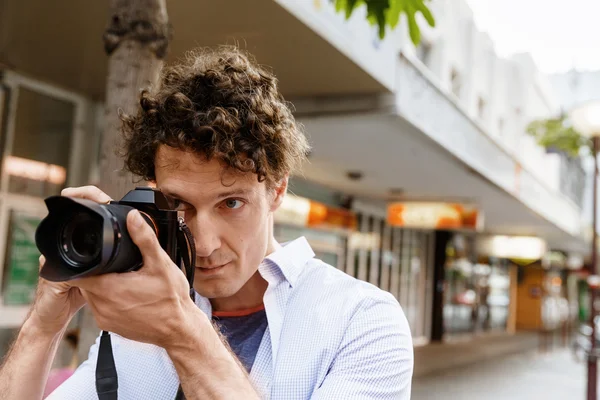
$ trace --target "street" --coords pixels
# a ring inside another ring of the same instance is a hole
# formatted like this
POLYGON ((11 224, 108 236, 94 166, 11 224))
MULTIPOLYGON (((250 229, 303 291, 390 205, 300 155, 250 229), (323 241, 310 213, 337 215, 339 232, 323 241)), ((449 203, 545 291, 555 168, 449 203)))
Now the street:
POLYGON ((455 368, 449 371, 414 379, 413 383, 412 400, 442 399, 479 400, 483 399, 487 400, 514 399, 574 400, 585 399, 586 375, 585 364, 576 362, 571 353, 566 349, 559 349, 553 352, 544 354, 532 352, 510 356, 503 358, 498 357, 463 368, 455 368))

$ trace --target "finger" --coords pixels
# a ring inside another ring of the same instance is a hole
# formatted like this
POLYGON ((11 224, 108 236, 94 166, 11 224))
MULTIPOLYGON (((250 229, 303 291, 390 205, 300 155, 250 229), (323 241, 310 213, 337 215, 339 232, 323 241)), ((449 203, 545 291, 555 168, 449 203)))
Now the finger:
POLYGON ((127 214, 127 227, 132 240, 139 248, 143 258, 144 266, 152 265, 164 257, 164 252, 161 247, 155 232, 139 213, 139 211, 134 209, 127 214))
POLYGON ((102 191, 97 187, 93 186, 81 186, 83 187, 66 188, 61 191, 61 195, 63 196, 81 198, 91 200, 100 203, 107 203, 112 200, 107 194, 102 191))

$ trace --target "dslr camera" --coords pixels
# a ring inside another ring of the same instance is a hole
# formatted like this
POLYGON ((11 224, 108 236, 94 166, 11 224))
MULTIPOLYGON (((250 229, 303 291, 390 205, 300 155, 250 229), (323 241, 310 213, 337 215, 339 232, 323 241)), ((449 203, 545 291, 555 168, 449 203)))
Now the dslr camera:
POLYGON ((133 209, 137 209, 156 234, 161 246, 177 266, 181 266, 182 259, 186 265, 186 275, 191 285, 193 281, 195 250, 191 234, 176 211, 170 207, 166 197, 160 190, 149 187, 139 187, 130 191, 119 201, 112 201, 107 204, 99 204, 90 200, 59 196, 54 196, 44 199, 49 213, 41 222, 36 231, 35 239, 37 247, 46 258, 46 262, 40 272, 40 276, 47 280, 57 282, 114 272, 126 272, 138 270, 142 265, 141 253, 130 237, 127 229, 126 216, 133 209))
MULTIPOLYGON (((170 207, 166 197, 161 191, 148 187, 139 187, 130 191, 119 201, 112 201, 107 204, 99 204, 93 201, 62 196, 53 196, 44 200, 48 209, 48 214, 41 222, 36 231, 35 239, 37 247, 46 258, 46 262, 40 272, 40 276, 50 281, 58 282, 108 273, 135 271, 141 267, 143 260, 139 249, 132 240, 127 229, 126 218, 129 211, 137 209, 156 234, 160 244, 175 264, 180 268, 183 261, 186 276, 190 286, 190 297, 195 300, 193 285, 195 266, 195 247, 193 238, 182 218, 178 218, 178 213, 170 207)), ((100 399, 117 399, 118 379, 112 349, 110 334, 103 330, 100 340, 96 370, 96 391, 100 399)), ((183 393, 180 387, 177 398, 182 398, 183 393)))

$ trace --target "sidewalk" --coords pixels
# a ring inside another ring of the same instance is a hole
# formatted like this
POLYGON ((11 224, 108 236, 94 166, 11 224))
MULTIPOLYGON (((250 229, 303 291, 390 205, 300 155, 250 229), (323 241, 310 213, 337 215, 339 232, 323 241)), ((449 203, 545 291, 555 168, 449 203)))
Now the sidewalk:
POLYGON ((503 357, 492 357, 467 366, 413 379, 412 400, 458 399, 463 400, 563 400, 585 400, 586 370, 584 363, 577 363, 568 349, 561 348, 549 353, 529 352, 503 357))
POLYGON ((519 353, 539 351, 539 337, 537 333, 520 333, 512 335, 503 334, 491 334, 470 339, 448 343, 432 344, 415 348, 415 358, 414 377, 417 378, 433 374, 437 374, 447 370, 471 365, 482 361, 519 353))

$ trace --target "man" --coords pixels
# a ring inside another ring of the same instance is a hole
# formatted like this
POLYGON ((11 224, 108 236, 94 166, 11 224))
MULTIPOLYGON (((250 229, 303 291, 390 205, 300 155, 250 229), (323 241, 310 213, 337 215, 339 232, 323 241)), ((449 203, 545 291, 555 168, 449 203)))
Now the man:
MULTIPOLYGON (((412 341, 407 321, 397 301, 390 294, 347 275, 317 259, 304 237, 280 246, 273 237, 273 214, 282 202, 287 189, 288 176, 298 168, 308 151, 308 144, 278 90, 276 78, 237 49, 226 47, 191 53, 183 64, 165 70, 159 91, 142 94, 138 115, 124 116, 125 160, 129 170, 152 182, 172 200, 172 206, 182 212, 195 237, 197 254, 194 287, 198 294, 195 305, 189 297, 188 281, 160 247, 152 230, 135 210, 128 214, 128 230, 143 256, 143 267, 137 272, 96 276, 63 283, 53 283, 40 279, 37 299, 0 373, 0 399, 39 399, 60 338, 70 318, 87 302, 100 328, 112 332, 112 347, 118 374, 120 399, 174 399, 180 382, 186 399, 409 399, 413 364, 412 341)), ((50 399, 95 399, 95 369, 98 352, 98 340, 86 360, 69 380, 50 395, 50 399)), ((111 199, 95 187, 65 189, 62 195, 86 198, 102 203, 111 199)))

